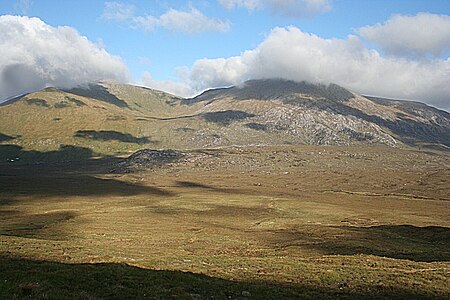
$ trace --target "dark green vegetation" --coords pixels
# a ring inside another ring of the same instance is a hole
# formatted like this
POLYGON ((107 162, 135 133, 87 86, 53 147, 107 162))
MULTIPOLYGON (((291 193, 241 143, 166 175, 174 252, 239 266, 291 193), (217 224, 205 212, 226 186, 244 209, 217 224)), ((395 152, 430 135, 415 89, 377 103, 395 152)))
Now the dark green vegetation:
POLYGON ((349 147, 279 146, 275 147, 248 147, 184 151, 166 150, 143 150, 125 159, 113 157, 61 163, 21 165, 4 163, 0 167, 0 298, 82 299, 137 298, 235 299, 253 298, 258 299, 448 299, 450 271, 450 211, 448 155, 382 147, 349 147))

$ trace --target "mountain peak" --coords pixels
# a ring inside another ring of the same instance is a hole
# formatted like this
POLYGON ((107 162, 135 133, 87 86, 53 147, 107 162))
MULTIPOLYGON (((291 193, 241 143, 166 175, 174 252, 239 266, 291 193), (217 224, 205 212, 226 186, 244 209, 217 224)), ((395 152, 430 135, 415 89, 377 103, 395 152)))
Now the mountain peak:
POLYGON ((4 135, 4 148, 9 157, 10 149, 18 146, 39 151, 59 151, 58 145, 69 145, 91 149, 94 154, 105 155, 133 151, 146 147, 185 149, 239 145, 271 145, 294 144, 327 145, 364 145, 381 144, 397 147, 408 145, 424 147, 439 147, 446 150, 450 147, 450 114, 419 104, 386 99, 368 98, 351 92, 335 84, 317 84, 277 79, 249 80, 238 86, 207 91, 192 99, 181 99, 162 92, 124 84, 99 83, 64 91, 50 88, 24 96, 19 100, 0 107, 0 134, 4 135), (32 130, 22 124, 33 124, 32 130))
POLYGON ((306 95, 310 97, 335 101, 346 101, 354 97, 354 94, 348 90, 336 84, 331 84, 311 83, 304 81, 299 82, 295 81, 276 78, 264 79, 250 80, 245 82, 241 85, 225 88, 212 89, 204 92, 198 96, 187 100, 192 103, 215 99, 230 98, 238 100, 252 99, 261 100, 286 100, 292 95, 306 95))

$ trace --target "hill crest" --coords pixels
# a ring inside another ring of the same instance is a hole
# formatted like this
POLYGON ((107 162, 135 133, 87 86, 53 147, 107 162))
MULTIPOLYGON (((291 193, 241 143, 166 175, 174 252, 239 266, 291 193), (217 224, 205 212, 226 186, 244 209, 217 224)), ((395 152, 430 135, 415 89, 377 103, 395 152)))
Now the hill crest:
POLYGON ((414 146, 447 149, 450 145, 450 114, 423 104, 362 96, 335 85, 321 85, 275 79, 249 81, 240 86, 209 90, 194 98, 184 99, 159 91, 123 84, 105 82, 65 91, 52 88, 29 94, 0 106, 0 134, 8 138, 0 141, 0 148, 10 146, 20 147, 20 151, 58 151, 62 145, 90 149, 93 156, 118 155, 130 153, 145 148, 161 148, 184 149, 254 145, 308 144, 313 145, 373 145, 380 144, 396 147, 414 146))

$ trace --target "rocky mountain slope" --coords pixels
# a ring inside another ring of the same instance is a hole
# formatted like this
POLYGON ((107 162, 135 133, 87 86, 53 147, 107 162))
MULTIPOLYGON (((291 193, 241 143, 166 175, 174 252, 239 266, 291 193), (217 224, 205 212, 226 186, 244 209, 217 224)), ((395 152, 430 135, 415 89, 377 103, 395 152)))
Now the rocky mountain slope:
POLYGON ((224 109, 228 107, 242 107, 245 112, 255 114, 249 126, 257 130, 284 131, 295 137, 296 141, 308 144, 335 145, 345 145, 362 142, 367 143, 380 143, 393 146, 405 143, 411 145, 439 144, 445 146, 450 146, 450 114, 418 102, 394 100, 362 96, 351 92, 337 85, 320 85, 303 82, 298 83, 291 81, 269 79, 248 81, 243 86, 211 90, 204 93, 192 99, 184 100, 186 104, 204 103, 208 106, 207 110, 212 110, 224 109))
POLYGON ((29 94, 0 104, 0 160, 55 160, 126 154, 145 148, 189 149, 238 145, 271 145, 294 144, 329 145, 357 145, 382 144, 394 147, 418 146, 450 149, 450 114, 417 102, 401 101, 361 96, 336 85, 322 85, 273 79, 249 81, 240 86, 209 90, 192 99, 183 99, 163 92, 135 86, 105 82, 63 91, 52 88, 29 94))

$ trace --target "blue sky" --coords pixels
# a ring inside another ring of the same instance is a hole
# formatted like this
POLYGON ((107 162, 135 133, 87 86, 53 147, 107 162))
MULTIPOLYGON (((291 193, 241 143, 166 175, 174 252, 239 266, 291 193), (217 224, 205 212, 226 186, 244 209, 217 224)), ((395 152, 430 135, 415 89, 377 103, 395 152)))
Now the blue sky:
MULTIPOLYGON (((108 1, 86 0, 71 1, 49 0, 1 0, 0 15, 37 17, 48 27, 70 26, 96 47, 105 49, 109 55, 120 58, 127 74, 118 78, 129 82, 167 90, 180 94, 195 94, 203 89, 223 85, 230 85, 254 77, 268 77, 272 71, 278 76, 285 73, 288 79, 330 82, 337 78, 323 71, 317 71, 317 65, 305 66, 308 57, 297 61, 295 51, 277 53, 274 40, 278 40, 293 49, 299 47, 301 53, 319 53, 325 60, 319 64, 333 63, 347 56, 362 56, 373 55, 373 51, 384 60, 380 65, 369 64, 364 60, 353 62, 355 66, 364 64, 376 71, 388 62, 392 64, 392 71, 438 73, 440 77, 429 79, 429 88, 440 91, 427 102, 447 109, 449 98, 443 100, 445 94, 449 94, 444 82, 450 83, 449 77, 450 35, 449 30, 450 0, 260 0, 166 1, 162 0, 146 1, 108 1), (419 28, 422 32, 406 31, 402 36, 430 38, 429 48, 421 49, 420 42, 406 40, 404 49, 395 44, 396 35, 405 22, 430 24, 429 30, 419 28), (292 65, 284 71, 283 55, 290 55, 294 57, 292 65), (399 19, 390 27, 385 24, 395 16, 414 17, 418 19, 399 19), (437 24, 440 32, 439 41, 433 40, 433 24, 437 24), (265 70, 256 71, 255 61, 264 61, 265 70), (383 42, 380 36, 393 39, 390 43, 383 42), (339 56, 334 56, 332 47, 338 47, 339 56), (363 33, 360 29, 366 26, 373 26, 363 33), (249 50, 251 58, 244 57, 244 52, 249 50), (304 73, 295 70, 304 68, 310 71, 304 73), (266 50, 267 56, 262 48, 275 47, 266 50), (299 44, 289 44, 295 39, 299 44), (357 38, 349 40, 349 34, 357 38), (357 47, 356 53, 348 53, 357 47), (377 24, 385 27, 375 29, 377 24), (273 32, 276 27, 283 30, 273 32), (426 14, 419 20, 419 14, 426 14), (419 64, 425 70, 417 69, 419 64), (326 44, 333 44, 330 49, 326 44)), ((385 96, 416 99, 425 95, 425 87, 415 86, 396 91, 394 87, 383 89, 384 83, 376 83, 374 88, 354 80, 344 79, 336 83, 360 92, 385 96)), ((342 77, 348 78, 356 75, 347 75, 348 70, 342 70, 342 77)), ((383 77, 371 73, 366 75, 368 79, 383 77)), ((410 82, 418 82, 419 78, 411 77, 410 82)), ((11 26, 8 19, 4 28, 11 26)), ((9 61, 0 62, 5 66, 9 61)), ((310 56, 312 62, 316 56, 310 56)))

